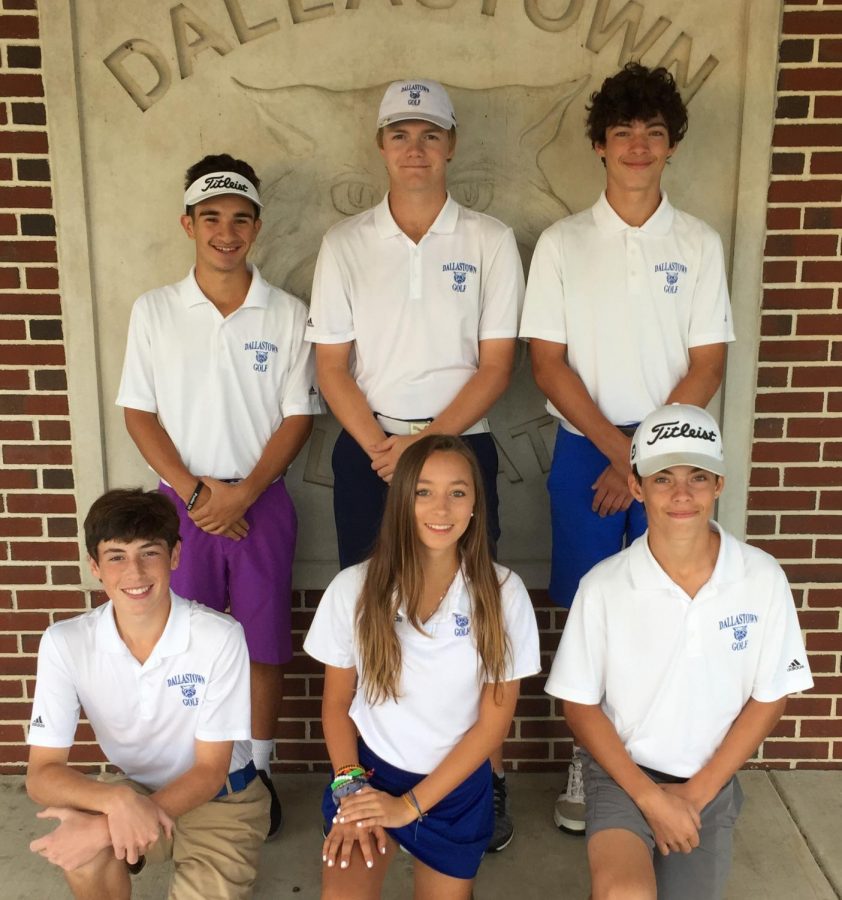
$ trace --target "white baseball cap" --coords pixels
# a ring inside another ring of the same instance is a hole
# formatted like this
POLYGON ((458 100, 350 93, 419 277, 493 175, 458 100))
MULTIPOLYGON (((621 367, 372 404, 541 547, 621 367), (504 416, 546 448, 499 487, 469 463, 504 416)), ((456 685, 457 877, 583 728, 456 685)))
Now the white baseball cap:
POLYGON ((635 431, 630 452, 630 461, 642 477, 650 476, 671 466, 686 465, 700 468, 718 475, 726 475, 722 440, 718 424, 704 409, 691 405, 675 403, 658 408, 646 416, 635 431))
POLYGON ((415 119, 430 122, 448 131, 456 126, 456 117, 451 101, 444 87, 436 81, 415 79, 394 82, 388 86, 382 100, 378 114, 377 129, 397 122, 415 119))
POLYGON ((218 171, 201 176, 188 186, 184 195, 184 204, 186 208, 213 197, 228 194, 244 196, 259 207, 263 205, 259 197, 257 189, 249 179, 239 173, 228 171, 218 171))

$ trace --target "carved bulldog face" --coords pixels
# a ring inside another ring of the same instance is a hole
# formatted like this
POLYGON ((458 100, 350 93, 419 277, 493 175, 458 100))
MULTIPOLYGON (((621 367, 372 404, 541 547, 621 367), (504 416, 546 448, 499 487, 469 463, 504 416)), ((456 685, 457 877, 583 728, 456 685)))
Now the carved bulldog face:
MULTIPOLYGON (((264 225, 254 259, 266 278, 300 297, 309 298, 313 270, 322 235, 334 222, 372 207, 382 199, 388 185, 375 141, 375 116, 386 85, 340 92, 308 85, 262 89, 234 81, 247 98, 256 105, 277 151, 261 168, 264 225)), ((541 164, 541 151, 557 137, 567 107, 587 83, 587 77, 539 89, 514 85, 478 90, 447 86, 459 120, 457 150, 448 172, 448 188, 455 199, 466 207, 492 215, 513 227, 526 265, 542 229, 569 212, 562 199, 554 193, 541 164)))

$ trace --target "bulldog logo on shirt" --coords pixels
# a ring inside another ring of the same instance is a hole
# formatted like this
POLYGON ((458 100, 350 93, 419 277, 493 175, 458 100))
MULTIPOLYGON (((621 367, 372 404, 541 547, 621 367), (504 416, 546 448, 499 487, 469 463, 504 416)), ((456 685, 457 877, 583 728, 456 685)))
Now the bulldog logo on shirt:
POLYGON ((254 351, 255 355, 255 361, 252 366, 253 370, 259 372, 267 373, 269 365, 270 353, 277 354, 278 348, 275 344, 264 340, 251 340, 244 343, 244 350, 248 352, 254 351))
POLYGON ((733 636, 734 640, 731 644, 731 650, 735 652, 744 650, 748 646, 749 636, 749 626, 759 621, 758 616, 753 613, 742 613, 729 616, 724 619, 719 621, 719 631, 730 629, 733 631, 733 636))
POLYGON ((451 286, 452 291, 461 293, 465 292, 469 274, 476 274, 477 268, 472 263, 452 261, 443 265, 441 270, 444 272, 452 273, 453 279, 451 286))
POLYGON ((189 707, 195 707, 199 705, 198 686, 205 684, 205 679, 203 675, 196 673, 184 673, 177 675, 168 677, 166 681, 168 687, 178 687, 180 691, 182 705, 189 707))
POLYGON ((666 282, 663 288, 664 292, 670 294, 674 294, 678 293, 679 283, 679 277, 687 272, 687 266, 679 262, 672 261, 659 263, 654 266, 654 272, 664 272, 666 282))
POLYGON ((470 633, 470 626, 469 617, 456 613, 454 613, 455 622, 454 635, 458 637, 468 636, 470 633))

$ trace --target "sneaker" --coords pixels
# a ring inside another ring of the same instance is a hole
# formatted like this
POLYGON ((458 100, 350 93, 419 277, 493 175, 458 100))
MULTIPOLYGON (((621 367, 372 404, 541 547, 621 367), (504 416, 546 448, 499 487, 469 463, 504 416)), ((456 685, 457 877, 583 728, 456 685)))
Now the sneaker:
POLYGON ((513 837, 513 824, 509 809, 507 786, 505 776, 499 776, 492 772, 493 788, 494 826, 493 833, 487 848, 487 852, 498 852, 503 850, 511 841, 513 837))
POLYGON ((574 835, 585 835, 585 801, 582 772, 582 764, 577 748, 574 748, 574 754, 568 770, 568 781, 566 791, 559 795, 555 803, 553 818, 557 827, 561 830, 574 835))
POLYGON ((271 841, 278 837, 283 827, 283 815, 280 801, 270 776, 266 771, 258 768, 257 773, 266 787, 270 794, 270 823, 268 832, 265 841, 271 841))

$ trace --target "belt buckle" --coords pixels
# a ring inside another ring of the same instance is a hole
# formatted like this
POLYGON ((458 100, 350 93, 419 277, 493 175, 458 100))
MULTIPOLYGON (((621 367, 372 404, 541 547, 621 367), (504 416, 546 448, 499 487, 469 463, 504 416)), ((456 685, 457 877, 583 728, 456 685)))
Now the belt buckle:
POLYGON ((422 432, 429 426, 429 422, 425 421, 413 421, 409 423, 409 434, 412 435, 420 434, 422 432))

